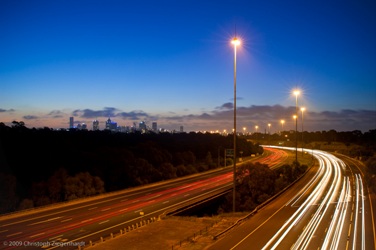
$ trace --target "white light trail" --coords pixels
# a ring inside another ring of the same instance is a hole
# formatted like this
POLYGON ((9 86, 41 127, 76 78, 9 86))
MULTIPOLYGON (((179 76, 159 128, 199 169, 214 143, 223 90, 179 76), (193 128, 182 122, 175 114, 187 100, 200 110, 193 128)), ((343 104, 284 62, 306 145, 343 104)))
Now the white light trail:
MULTIPOLYGON (((307 213, 308 209, 312 210, 316 204, 316 209, 291 249, 310 249, 310 243, 319 227, 325 227, 329 217, 331 220, 320 249, 329 249, 333 250, 338 249, 347 236, 353 235, 351 248, 356 249, 360 244, 362 250, 365 250, 365 212, 363 182, 360 174, 355 174, 354 183, 355 188, 354 199, 350 199, 352 191, 350 177, 344 176, 347 166, 343 161, 328 153, 317 150, 303 150, 311 154, 319 161, 319 169, 313 179, 305 185, 305 187, 288 202, 285 206, 294 206, 303 196, 308 190, 312 190, 306 199, 295 212, 264 246, 263 249, 276 249, 293 228, 301 219, 307 213), (349 204, 353 202, 354 217, 348 225, 349 204), (348 226, 348 233, 346 236, 343 232, 346 226, 348 226), (336 203, 334 210, 332 205, 336 203)), ((293 148, 270 146, 270 147, 288 150, 296 150, 293 148)), ((346 243, 349 244, 349 238, 346 243)))

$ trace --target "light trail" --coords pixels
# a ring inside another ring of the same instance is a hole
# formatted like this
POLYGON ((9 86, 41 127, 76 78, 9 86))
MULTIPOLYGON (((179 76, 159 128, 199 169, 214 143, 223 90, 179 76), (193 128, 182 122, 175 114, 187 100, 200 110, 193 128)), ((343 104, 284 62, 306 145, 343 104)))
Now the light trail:
MULTIPOLYGON (((303 150, 312 154, 319 161, 319 168, 313 179, 304 186, 286 205, 292 207, 309 192, 308 197, 303 201, 295 212, 280 228, 261 249, 274 249, 281 248, 281 244, 289 234, 291 230, 302 222, 307 225, 300 225, 303 229, 290 249, 312 249, 311 241, 319 231, 326 227, 324 238, 318 247, 321 249, 339 249, 341 243, 347 241, 346 245, 352 249, 365 249, 366 242, 365 237, 365 208, 363 182, 360 174, 355 174, 352 179, 345 175, 346 165, 343 161, 328 153, 317 150, 303 150), (353 221, 349 223, 349 204, 354 202, 353 207, 354 216, 353 221), (355 189, 353 199, 351 199, 351 182, 355 189), (304 217, 305 222, 301 221, 304 217), (328 220, 330 220, 327 227, 328 220)), ((275 148, 289 150, 295 150, 295 148, 269 146, 275 148)))

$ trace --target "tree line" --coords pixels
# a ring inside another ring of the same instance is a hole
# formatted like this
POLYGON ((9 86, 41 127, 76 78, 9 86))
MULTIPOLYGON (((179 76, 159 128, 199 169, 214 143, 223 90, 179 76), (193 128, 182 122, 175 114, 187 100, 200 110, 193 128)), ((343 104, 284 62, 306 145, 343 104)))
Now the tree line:
MULTIPOLYGON (((225 165, 224 150, 233 147, 233 137, 216 134, 190 133, 162 133, 158 134, 124 133, 115 133, 108 131, 87 131, 83 130, 61 131, 56 131, 49 128, 37 129, 26 128, 24 123, 15 121, 11 127, 0 122, 0 184, 0 213, 5 213, 89 196, 183 176, 209 170, 225 165)), ((237 148, 244 157, 263 152, 263 148, 243 138, 237 138, 237 148)), ((231 165, 231 159, 227 159, 227 165, 231 165)))

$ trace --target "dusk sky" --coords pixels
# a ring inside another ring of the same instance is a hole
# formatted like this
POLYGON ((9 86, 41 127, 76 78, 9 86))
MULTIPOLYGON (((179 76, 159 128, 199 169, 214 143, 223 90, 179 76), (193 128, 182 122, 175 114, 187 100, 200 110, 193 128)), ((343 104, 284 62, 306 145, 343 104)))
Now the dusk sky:
POLYGON ((254 132, 256 124, 262 132, 271 123, 271 132, 281 130, 280 119, 286 120, 284 129, 294 129, 293 115, 295 108, 295 97, 291 92, 297 87, 302 93, 298 98, 298 106, 307 107, 304 116, 304 129, 310 131, 330 130, 345 131, 360 130, 365 132, 376 127, 376 0, 334 1, 201 1, 189 0, 170 1, 58 0, 49 1, 29 0, 0 0, 0 122, 10 125, 13 120, 25 122, 27 127, 69 128, 69 116, 74 116, 75 122, 88 124, 88 128, 92 129, 92 120, 99 119, 101 130, 109 117, 122 126, 130 126, 143 120, 150 126, 155 120, 159 127, 178 130, 183 125, 185 131, 208 130, 230 131, 233 126, 233 76, 234 50, 230 39, 236 34, 242 42, 237 51, 237 129, 241 130, 246 127, 247 132, 254 132))

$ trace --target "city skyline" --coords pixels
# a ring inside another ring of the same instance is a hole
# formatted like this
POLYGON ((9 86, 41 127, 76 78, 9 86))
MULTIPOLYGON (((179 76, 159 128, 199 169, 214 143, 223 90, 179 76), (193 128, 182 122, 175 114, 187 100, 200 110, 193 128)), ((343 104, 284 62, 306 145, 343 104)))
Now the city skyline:
POLYGON ((291 92, 297 88, 302 91, 298 99, 298 107, 307 107, 304 116, 304 130, 312 131, 329 130, 345 131, 360 130, 364 132, 376 128, 376 74, 374 69, 376 64, 376 18, 373 14, 376 9, 376 4, 371 1, 346 1, 341 3, 320 1, 251 3, 244 1, 183 1, 178 3, 173 1, 126 3, 122 1, 5 1, 0 2, 0 52, 2 56, 0 63, 0 122, 10 125, 13 120, 22 121, 29 127, 42 127, 61 128, 69 126, 69 117, 74 116, 75 122, 90 124, 96 119, 101 121, 100 127, 104 127, 104 121, 109 117, 116 119, 119 125, 129 125, 139 121, 158 122, 158 126, 171 130, 184 126, 186 131, 232 130, 233 102, 233 49, 230 42, 235 32, 242 42, 238 49, 237 92, 237 130, 241 131, 244 126, 248 132, 254 132, 256 125, 265 130, 270 122, 272 131, 281 130, 280 120, 285 120, 284 130, 294 129, 295 98, 291 92))

